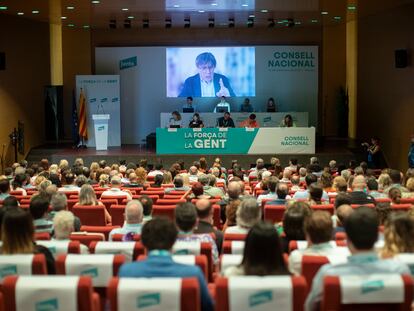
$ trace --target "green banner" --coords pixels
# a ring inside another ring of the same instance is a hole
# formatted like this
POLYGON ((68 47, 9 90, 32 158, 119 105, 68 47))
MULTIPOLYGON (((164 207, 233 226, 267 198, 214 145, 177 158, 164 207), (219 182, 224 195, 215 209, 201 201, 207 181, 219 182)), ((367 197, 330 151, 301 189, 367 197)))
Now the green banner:
POLYGON ((234 128, 228 130, 220 128, 209 128, 199 129, 183 128, 173 129, 157 128, 156 133, 156 150, 157 154, 247 154, 256 136, 258 129, 234 128))

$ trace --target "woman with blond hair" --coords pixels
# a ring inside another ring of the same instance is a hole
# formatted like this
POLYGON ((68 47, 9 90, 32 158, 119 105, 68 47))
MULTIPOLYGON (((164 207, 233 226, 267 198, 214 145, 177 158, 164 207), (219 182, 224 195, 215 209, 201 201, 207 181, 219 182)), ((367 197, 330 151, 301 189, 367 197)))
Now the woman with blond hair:
POLYGON ((414 177, 409 177, 406 183, 406 187, 409 192, 403 192, 402 195, 403 198, 414 198, 414 177))
POLYGON ((142 185, 143 187, 146 182, 147 175, 147 171, 143 167, 139 167, 135 170, 136 178, 136 183, 142 185))
POLYGON ((384 234, 384 247, 380 251, 380 256, 383 258, 389 258, 394 256, 400 253, 414 253, 414 239, 412 238, 414 235, 414 219, 409 213, 399 212, 391 213, 385 225, 384 234))
POLYGON ((392 183, 391 179, 389 175, 390 174, 383 173, 379 176, 378 180, 379 190, 383 190, 389 187, 392 183))
MULTIPOLYGON (((84 184, 81 188, 79 194, 79 202, 74 205, 77 206, 79 205, 84 206, 103 206, 105 207, 103 203, 97 200, 97 199, 96 195, 92 186, 88 184, 84 184)), ((110 215, 106 208, 105 209, 105 219, 107 224, 110 224, 112 220, 110 215)))
POLYGON ((101 174, 99 177, 99 187, 102 188, 109 188, 109 175, 105 174, 101 174))

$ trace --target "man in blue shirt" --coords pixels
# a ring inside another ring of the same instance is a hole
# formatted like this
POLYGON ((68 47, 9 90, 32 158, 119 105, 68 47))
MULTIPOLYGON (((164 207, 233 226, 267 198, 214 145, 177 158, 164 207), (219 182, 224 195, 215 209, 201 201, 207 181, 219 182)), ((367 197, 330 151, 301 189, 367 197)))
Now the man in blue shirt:
MULTIPOLYGON (((314 174, 308 174, 305 178, 306 186, 307 184, 307 189, 306 189, 302 191, 298 191, 294 194, 293 199, 297 200, 304 199, 308 199, 309 197, 309 188, 312 183, 317 183, 318 181, 318 177, 314 174)), ((322 199, 329 202, 329 197, 325 190, 324 192, 323 190, 322 199)))
POLYGON ((249 113, 253 112, 253 107, 250 103, 250 99, 249 98, 245 98, 244 102, 243 103, 240 107, 240 112, 249 112, 249 113))
POLYGON ((199 267, 177 263, 173 261, 171 254, 171 250, 176 240, 178 232, 175 226, 170 220, 162 218, 154 218, 145 224, 142 230, 141 240, 148 252, 148 258, 143 261, 128 263, 121 266, 119 273, 119 277, 179 277, 183 278, 190 277, 196 277, 199 283, 201 298, 201 309, 204 311, 210 311, 214 309, 214 305, 209 293, 204 276, 199 267))
POLYGON ((305 304, 305 310, 309 311, 318 310, 322 298, 323 284, 324 277, 328 275, 336 275, 340 276, 347 275, 393 274, 410 274, 410 270, 406 264, 389 259, 384 260, 380 259, 374 249, 374 245, 378 238, 378 230, 379 224, 376 212, 368 207, 360 207, 351 214, 347 219, 345 223, 345 229, 347 236, 348 247, 352 255, 348 259, 348 263, 335 265, 329 264, 324 265, 318 272, 313 280, 312 287, 305 304))

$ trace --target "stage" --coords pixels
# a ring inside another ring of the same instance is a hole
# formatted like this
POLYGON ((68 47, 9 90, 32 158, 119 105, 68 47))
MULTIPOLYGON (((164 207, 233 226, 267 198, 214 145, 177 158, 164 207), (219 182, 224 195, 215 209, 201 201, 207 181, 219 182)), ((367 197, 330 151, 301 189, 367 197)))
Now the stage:
MULTIPOLYGON (((199 159, 202 155, 157 155, 155 149, 149 148, 145 145, 123 145, 120 147, 111 147, 106 151, 97 151, 93 148, 81 149, 75 149, 69 144, 48 144, 31 149, 26 159, 31 163, 37 162, 46 157, 52 163, 57 163, 62 159, 66 159, 71 163, 78 157, 83 158, 86 165, 90 165, 91 162, 98 161, 104 159, 109 164, 123 160, 136 163, 141 159, 146 158, 151 165, 161 160, 165 167, 169 167, 173 163, 179 160, 183 160, 188 166, 194 161, 199 159)), ((340 138, 327 138, 323 139, 317 139, 316 150, 316 154, 296 154, 272 155, 268 154, 262 155, 258 154, 254 155, 240 155, 234 154, 220 155, 223 165, 226 167, 230 166, 232 160, 236 159, 243 167, 248 168, 257 158, 262 157, 267 164, 272 156, 276 156, 281 160, 283 165, 287 164, 289 159, 293 157, 297 158, 300 163, 308 163, 310 157, 314 155, 318 157, 322 165, 327 164, 330 160, 334 159, 339 163, 347 164, 352 159, 359 161, 364 160, 364 154, 360 151, 359 145, 356 141, 340 138)), ((219 155, 206 155, 207 162, 210 163, 219 155)))

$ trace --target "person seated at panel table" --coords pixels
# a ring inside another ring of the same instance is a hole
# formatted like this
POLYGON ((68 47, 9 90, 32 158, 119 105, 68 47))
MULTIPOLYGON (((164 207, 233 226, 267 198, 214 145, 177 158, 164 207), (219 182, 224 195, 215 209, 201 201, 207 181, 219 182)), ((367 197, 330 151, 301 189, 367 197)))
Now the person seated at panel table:
POLYGON ((249 98, 245 98, 244 102, 243 103, 240 107, 240 112, 250 112, 250 113, 254 111, 253 107, 250 103, 250 99, 249 98))
POLYGON ((224 96, 222 96, 220 101, 215 107, 213 113, 227 112, 225 111, 230 112, 230 105, 227 101, 226 103, 226 97, 224 96))
POLYGON ((270 97, 267 102, 266 111, 269 112, 277 112, 276 104, 273 98, 271 97, 270 97))
POLYGON ((204 124, 200 117, 199 113, 194 113, 193 117, 189 124, 189 127, 192 128, 203 128, 204 126, 204 124))
POLYGON ((169 121, 169 127, 172 128, 179 128, 183 127, 182 119, 181 114, 177 111, 173 111, 171 115, 173 115, 172 116, 169 121))
POLYGON ((197 105, 193 104, 193 97, 189 96, 186 99, 186 103, 187 104, 183 105, 183 113, 190 112, 196 112, 197 110, 197 105))
POLYGON ((235 126, 233 119, 231 117, 229 112, 225 112, 223 117, 218 118, 217 123, 217 127, 221 127, 230 128, 228 127, 234 128, 235 126))
POLYGON ((260 126, 256 119, 256 114, 252 113, 253 114, 250 114, 248 118, 240 123, 240 127, 251 128, 259 128, 260 126))
POLYGON ((214 73, 217 64, 214 54, 207 52, 205 52, 198 55, 195 61, 198 72, 196 75, 190 77, 185 80, 183 88, 178 97, 184 97, 188 96, 199 97, 218 97, 223 96, 232 97, 236 96, 230 85, 229 79, 225 76, 220 74, 214 73))
POLYGON ((284 117, 284 118, 281 122, 280 127, 296 127, 296 123, 293 120, 292 116, 289 114, 284 117))

